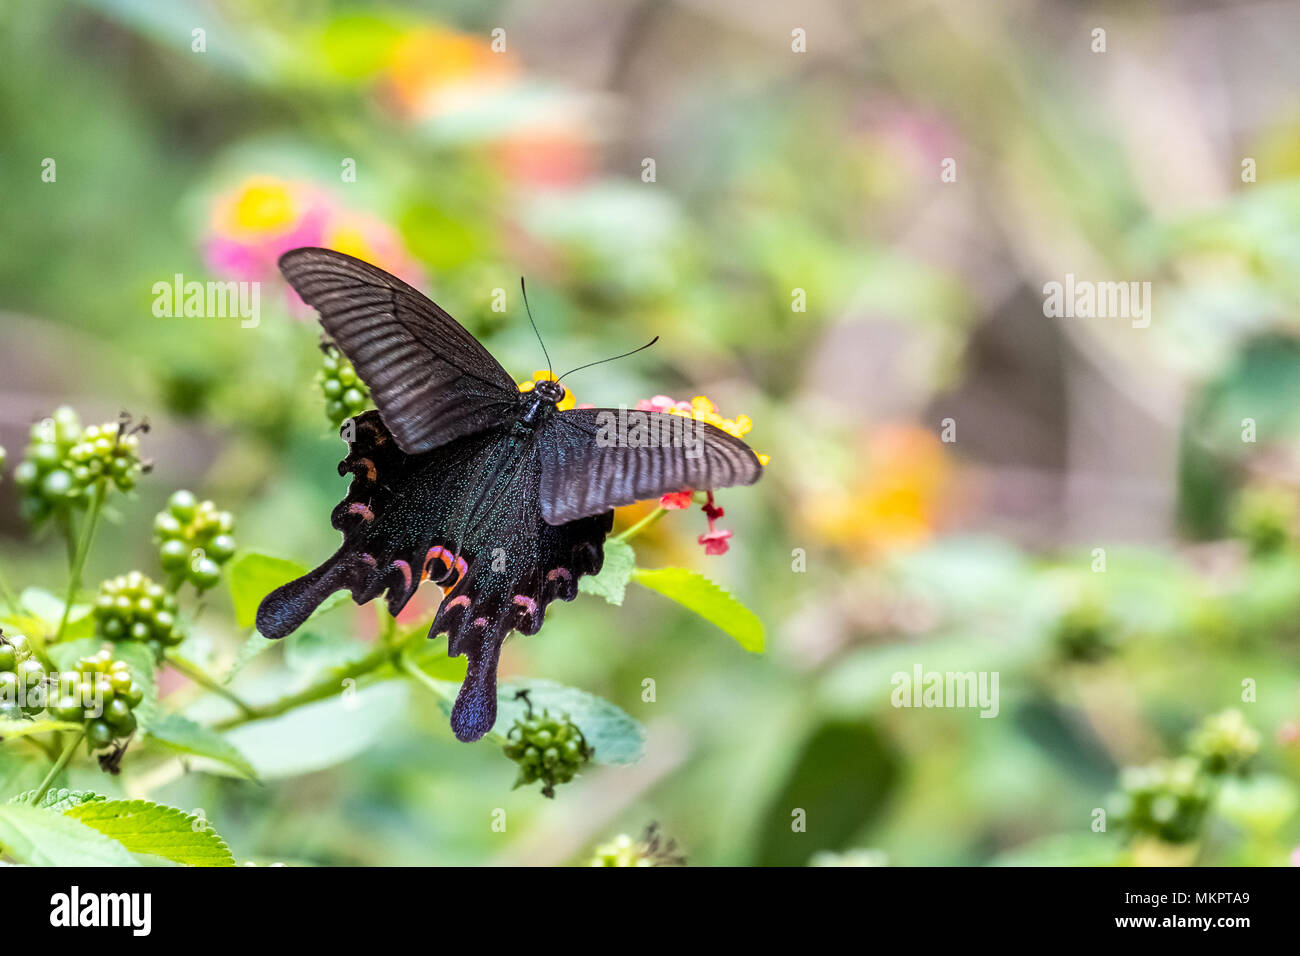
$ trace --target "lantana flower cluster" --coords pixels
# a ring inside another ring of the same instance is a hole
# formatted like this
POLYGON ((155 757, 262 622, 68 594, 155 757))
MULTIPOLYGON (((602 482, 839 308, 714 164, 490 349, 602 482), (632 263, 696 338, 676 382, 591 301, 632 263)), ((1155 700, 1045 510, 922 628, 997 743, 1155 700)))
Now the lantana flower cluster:
POLYGON ((213 271, 249 282, 274 275, 279 256, 292 249, 305 246, 326 247, 363 259, 418 285, 421 271, 407 252, 397 232, 378 219, 348 209, 319 186, 267 176, 253 176, 215 198, 212 209, 210 231, 205 246, 205 258, 213 271))
MULTIPOLYGON (((686 417, 709 424, 740 440, 753 429, 753 423, 749 416, 742 414, 733 419, 723 417, 714 403, 704 395, 696 396, 688 402, 675 400, 667 395, 657 395, 637 403, 636 409, 686 417)), ((697 538, 698 543, 704 547, 706 555, 720 555, 727 553, 732 532, 718 527, 717 523, 725 514, 724 509, 715 503, 713 491, 706 491, 701 507, 708 523, 706 532, 697 538)), ((684 510, 696 502, 696 492, 693 488, 662 495, 659 505, 667 510, 684 510)), ((764 467, 770 462, 770 455, 755 453, 764 467)))

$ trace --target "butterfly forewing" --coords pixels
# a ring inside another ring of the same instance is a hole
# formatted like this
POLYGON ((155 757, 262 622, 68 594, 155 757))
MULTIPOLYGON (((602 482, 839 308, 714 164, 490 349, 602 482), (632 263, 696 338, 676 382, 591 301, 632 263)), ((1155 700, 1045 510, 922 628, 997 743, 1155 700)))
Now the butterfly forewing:
POLYGON ((670 492, 753 484, 760 476, 763 468, 752 450, 744 442, 711 425, 679 416, 625 409, 573 409, 554 415, 542 433, 540 501, 545 522, 556 525, 670 492))
POLYGON ((436 304, 410 286, 386 272, 345 254, 318 248, 300 248, 284 254, 279 261, 280 269, 302 299, 318 311, 322 326, 354 366, 367 385, 386 426, 404 451, 414 454, 506 422, 516 414, 520 399, 513 380, 479 342, 436 304))

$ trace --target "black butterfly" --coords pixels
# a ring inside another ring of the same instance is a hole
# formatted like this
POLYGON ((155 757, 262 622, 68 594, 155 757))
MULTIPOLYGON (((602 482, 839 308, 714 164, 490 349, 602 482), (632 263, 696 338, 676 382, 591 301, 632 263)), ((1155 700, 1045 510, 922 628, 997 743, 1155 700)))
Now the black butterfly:
POLYGON ((468 657, 468 671, 452 712, 451 725, 461 741, 477 740, 493 727, 496 716, 496 673, 501 645, 510 630, 536 634, 552 599, 574 600, 580 576, 599 572, 614 507, 688 488, 715 488, 756 482, 763 469, 747 444, 710 425, 658 413, 640 413, 659 436, 677 434, 687 422, 697 443, 635 440, 611 428, 619 409, 556 409, 565 389, 547 380, 524 393, 478 341, 437 305, 398 278, 353 257, 321 248, 299 248, 282 255, 278 266, 301 297, 318 311, 323 327, 367 384, 377 408, 345 423, 341 432, 351 447, 338 472, 354 476, 346 497, 333 511, 331 524, 345 536, 341 548, 314 571, 269 593, 258 608, 257 629, 269 639, 292 633, 329 594, 346 587, 359 605, 386 591, 389 612, 398 614, 426 576, 446 591, 428 636, 448 633, 450 655, 468 657))

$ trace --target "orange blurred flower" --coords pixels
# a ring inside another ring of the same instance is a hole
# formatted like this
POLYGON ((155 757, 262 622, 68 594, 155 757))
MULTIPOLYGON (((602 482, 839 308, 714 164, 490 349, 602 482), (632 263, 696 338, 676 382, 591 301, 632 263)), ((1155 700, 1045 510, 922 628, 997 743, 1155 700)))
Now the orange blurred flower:
POLYGON ((878 429, 865 439, 853 481, 838 489, 824 489, 809 497, 803 509, 805 520, 823 541, 866 555, 925 543, 935 532, 951 482, 951 461, 937 436, 925 429, 912 426, 889 426, 878 429))
POLYGON ((486 94, 514 82, 519 67, 509 52, 494 52, 489 38, 434 25, 416 28, 403 35, 394 45, 383 78, 384 86, 397 111, 408 118, 426 118, 469 106, 486 94))

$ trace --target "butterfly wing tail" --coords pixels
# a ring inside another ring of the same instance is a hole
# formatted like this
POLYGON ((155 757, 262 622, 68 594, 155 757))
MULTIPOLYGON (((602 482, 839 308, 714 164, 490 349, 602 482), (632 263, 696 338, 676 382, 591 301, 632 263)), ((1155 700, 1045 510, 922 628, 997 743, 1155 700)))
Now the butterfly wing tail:
POLYGON ((272 639, 283 638, 301 626, 320 604, 335 591, 348 585, 348 563, 346 555, 341 551, 332 558, 307 574, 275 589, 262 600, 256 615, 256 629, 265 637, 272 639))
POLYGON ((504 634, 496 634, 497 628, 488 625, 465 629, 457 643, 456 654, 465 653, 468 663, 467 672, 452 710, 451 726, 458 739, 464 742, 471 742, 480 739, 495 725, 497 714, 497 671, 504 634))
POLYGON ((602 543, 612 524, 612 511, 555 528, 540 522, 534 533, 525 535, 535 551, 520 542, 503 550, 506 555, 527 556, 515 563, 508 558, 504 571, 494 571, 486 557, 472 562, 464 578, 448 591, 430 629, 430 637, 447 632, 449 655, 467 657, 467 673, 452 710, 451 726, 458 739, 467 742, 478 740, 494 727, 497 716, 497 671, 503 642, 512 630, 531 635, 540 630, 547 606, 554 600, 572 601, 578 593, 577 582, 582 575, 599 573, 603 560, 602 543))

